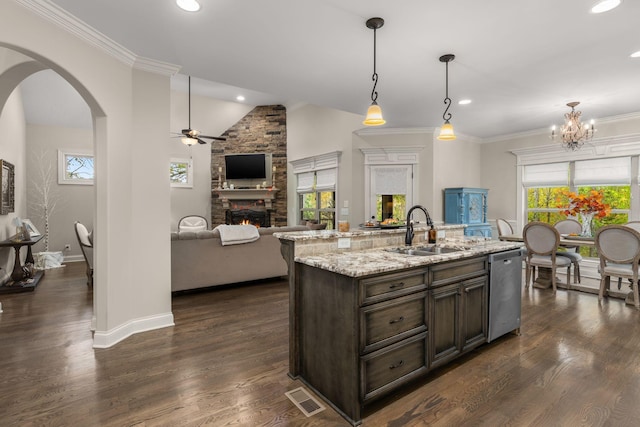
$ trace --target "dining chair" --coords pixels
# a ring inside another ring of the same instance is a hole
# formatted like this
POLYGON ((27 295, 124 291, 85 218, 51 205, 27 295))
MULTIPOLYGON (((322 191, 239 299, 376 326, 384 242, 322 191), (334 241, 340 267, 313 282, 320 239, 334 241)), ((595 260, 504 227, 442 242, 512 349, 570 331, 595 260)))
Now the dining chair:
POLYGON ((523 237, 527 252, 525 260, 526 266, 526 272, 525 287, 529 287, 532 269, 536 267, 541 268, 547 268, 551 270, 551 281, 554 294, 557 290, 556 277, 556 271, 557 267, 567 267, 567 283, 570 283, 570 273, 571 261, 565 257, 561 257, 556 255, 560 239, 558 231, 552 225, 541 222, 535 221, 526 224, 523 230, 523 237))
POLYGON ((87 266, 86 270, 87 280, 87 286, 93 287, 93 250, 92 233, 89 233, 85 225, 77 221, 74 224, 74 228, 79 245, 87 266))
POLYGON ((178 231, 193 231, 208 230, 208 222, 206 218, 202 216, 198 215, 190 215, 184 217, 179 220, 178 225, 178 231))
POLYGON ((500 241, 503 235, 510 235, 514 234, 513 228, 511 226, 509 222, 502 218, 498 218, 497 220, 496 218, 496 223, 499 239, 500 241))
MULTIPOLYGON (((558 251, 557 255, 566 257, 570 259, 574 267, 574 283, 581 283, 580 267, 580 263, 583 259, 580 253, 580 246, 564 246, 561 251, 558 251)), ((581 223, 574 219, 566 219, 558 221, 554 224, 554 228, 561 234, 575 234, 577 235, 581 233, 582 229, 581 223)))
POLYGON ((610 286, 610 279, 612 276, 622 278, 626 278, 630 279, 636 309, 640 309, 640 299, 638 295, 638 266, 640 259, 640 232, 626 226, 620 225, 609 225, 599 229, 596 233, 595 239, 595 243, 599 256, 600 263, 599 268, 601 276, 599 294, 599 300, 604 299, 605 291, 608 293, 610 286))

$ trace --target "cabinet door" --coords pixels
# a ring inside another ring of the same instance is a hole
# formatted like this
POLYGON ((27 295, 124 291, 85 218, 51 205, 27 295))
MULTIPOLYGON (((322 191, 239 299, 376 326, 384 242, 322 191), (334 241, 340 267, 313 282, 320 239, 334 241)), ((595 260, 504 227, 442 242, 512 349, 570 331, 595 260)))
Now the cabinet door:
POLYGON ((446 364, 450 360, 456 357, 460 352, 460 325, 459 321, 460 317, 460 285, 457 283, 432 290, 430 293, 429 321, 429 327, 431 336, 430 355, 430 367, 435 367, 446 364))
POLYGON ((467 211, 467 216, 466 220, 468 224, 480 224, 485 222, 485 193, 476 192, 472 192, 465 195, 465 199, 467 211))
POLYGON ((487 304, 488 296, 487 292, 488 286, 487 276, 477 278, 463 282, 461 286, 462 292, 461 308, 462 316, 462 351, 467 351, 487 341, 487 332, 488 306, 487 304))

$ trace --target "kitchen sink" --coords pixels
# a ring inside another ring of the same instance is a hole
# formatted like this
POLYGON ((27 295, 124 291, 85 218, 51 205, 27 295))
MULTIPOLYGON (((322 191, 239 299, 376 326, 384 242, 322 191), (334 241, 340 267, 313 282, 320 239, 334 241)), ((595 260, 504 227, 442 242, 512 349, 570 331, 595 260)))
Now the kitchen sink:
POLYGON ((429 256, 443 254, 460 251, 462 249, 431 246, 417 246, 419 247, 399 248, 389 248, 385 250, 387 251, 406 255, 419 256, 429 256))

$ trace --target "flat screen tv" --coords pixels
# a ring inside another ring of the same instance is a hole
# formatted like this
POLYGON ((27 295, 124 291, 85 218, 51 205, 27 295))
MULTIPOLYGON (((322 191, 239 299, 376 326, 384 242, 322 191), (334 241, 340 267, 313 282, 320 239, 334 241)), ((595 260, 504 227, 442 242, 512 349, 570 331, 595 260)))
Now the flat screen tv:
POLYGON ((229 183, 233 183, 237 186, 251 186, 260 185, 265 181, 269 186, 271 183, 271 155, 263 153, 254 153, 250 154, 225 154, 225 178, 229 183))

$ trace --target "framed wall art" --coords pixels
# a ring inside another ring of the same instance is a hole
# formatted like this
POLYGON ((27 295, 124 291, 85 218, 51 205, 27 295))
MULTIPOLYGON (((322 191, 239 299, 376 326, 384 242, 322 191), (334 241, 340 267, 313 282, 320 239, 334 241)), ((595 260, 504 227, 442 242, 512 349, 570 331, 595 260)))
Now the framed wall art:
POLYGON ((5 215, 11 212, 14 212, 14 165, 4 160, 0 160, 1 175, 0 176, 0 215, 5 215))

